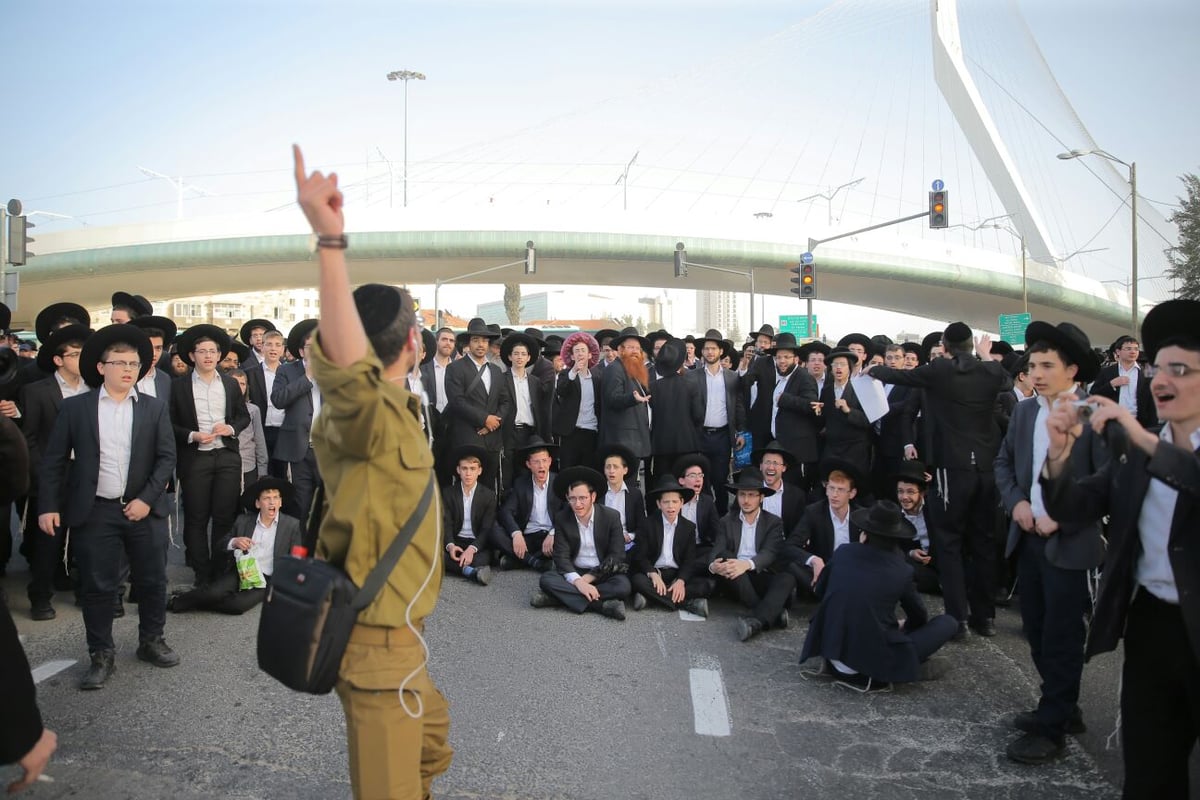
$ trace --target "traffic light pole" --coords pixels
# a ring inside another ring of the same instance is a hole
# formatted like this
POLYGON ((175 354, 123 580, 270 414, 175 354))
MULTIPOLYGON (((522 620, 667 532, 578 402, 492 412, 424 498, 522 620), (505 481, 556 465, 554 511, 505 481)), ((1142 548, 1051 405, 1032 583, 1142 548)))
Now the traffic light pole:
POLYGON ((440 306, 440 289, 442 285, 459 281, 526 263, 526 261, 522 260, 487 268, 473 272, 444 279, 440 278, 435 279, 434 316, 434 330, 442 328, 440 316, 442 310, 440 306))
POLYGON ((812 252, 820 244, 844 238, 913 220, 929 217, 929 211, 925 211, 863 228, 839 234, 822 239, 817 239, 809 238, 808 243, 808 252, 812 252))
POLYGON ((750 329, 755 331, 755 278, 753 269, 745 271, 696 263, 688 261, 681 262, 688 267, 694 267, 719 272, 743 276, 749 278, 750 322, 750 329))

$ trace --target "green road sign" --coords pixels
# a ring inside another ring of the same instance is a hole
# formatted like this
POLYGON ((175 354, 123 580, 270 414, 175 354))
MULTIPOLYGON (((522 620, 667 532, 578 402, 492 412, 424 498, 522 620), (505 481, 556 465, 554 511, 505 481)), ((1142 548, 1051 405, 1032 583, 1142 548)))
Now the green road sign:
POLYGON ((792 334, 798 339, 809 338, 814 335, 809 331, 815 329, 817 322, 816 314, 812 318, 812 326, 810 327, 808 315, 783 315, 779 317, 779 333, 787 332, 792 334))
POLYGON ((1000 338, 1019 349, 1025 347, 1025 331, 1032 320, 1032 315, 1028 313, 1018 313, 1016 314, 1001 314, 998 318, 998 325, 1000 338))

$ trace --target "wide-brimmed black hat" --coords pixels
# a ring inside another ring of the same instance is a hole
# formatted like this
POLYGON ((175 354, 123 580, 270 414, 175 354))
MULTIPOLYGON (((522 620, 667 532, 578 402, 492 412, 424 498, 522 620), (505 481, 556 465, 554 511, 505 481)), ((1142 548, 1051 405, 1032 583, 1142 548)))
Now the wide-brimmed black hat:
POLYGON ((740 359, 740 354, 738 349, 734 343, 730 339, 721 340, 722 358, 728 357, 735 366, 740 359))
POLYGON ((659 341, 666 341, 677 337, 675 337, 664 329, 659 329, 648 333, 645 337, 646 341, 649 343, 651 352, 652 352, 654 344, 659 341))
POLYGON ((699 466, 704 472, 707 478, 710 474, 712 469, 710 460, 705 456, 698 452, 681 455, 676 459, 672 466, 672 474, 679 478, 683 477, 687 469, 692 466, 699 466))
POLYGON ((852 462, 836 458, 828 458, 820 462, 818 469, 818 480, 823 483, 828 480, 830 473, 834 471, 841 471, 850 477, 856 490, 863 487, 865 478, 859 468, 852 462))
POLYGON ((189 327, 177 337, 177 353, 182 361, 190 367, 195 367, 192 355, 197 340, 201 338, 209 338, 216 342, 221 351, 218 361, 222 360, 231 348, 232 340, 226 331, 214 325, 208 324, 202 324, 189 327))
POLYGON ((875 344, 869 336, 859 332, 855 332, 843 336, 837 343, 837 349, 848 349, 850 344, 860 344, 869 355, 875 348, 875 344))
POLYGON ((640 459, 626 446, 615 443, 609 443, 600 446, 597 450, 595 456, 595 462, 597 470, 603 472, 604 463, 610 456, 619 456, 630 471, 632 478, 636 478, 636 472, 640 459))
POLYGON ((117 343, 126 343, 136 348, 141 366, 136 380, 142 380, 153 365, 153 349, 150 340, 140 328, 131 325, 113 324, 100 329, 87 338, 83 345, 79 364, 80 374, 87 385, 95 389, 103 384, 103 377, 96 367, 109 347, 117 343))
POLYGON ((990 351, 992 355, 1004 356, 1015 352, 1013 346, 1008 342, 1002 339, 1000 339, 992 342, 990 351))
POLYGON ((487 338, 490 342, 495 339, 500 338, 501 335, 498 329, 495 331, 491 330, 481 317, 476 317, 469 321, 467 329, 456 336, 456 343, 457 347, 461 348, 467 344, 472 337, 479 336, 487 338))
POLYGON ((858 355, 851 350, 839 347, 826 354, 825 362, 828 366, 834 359, 841 358, 847 358, 851 367, 855 366, 859 360, 858 355))
MULTIPOLYGON (((247 345, 234 339, 230 344, 229 352, 233 353, 238 357, 239 367, 244 366, 251 354, 251 348, 247 345)), ((226 352, 225 356, 229 355, 226 352)))
POLYGON ((620 335, 617 330, 609 328, 604 328, 595 332, 594 337, 602 346, 604 338, 613 339, 620 335))
POLYGON ((676 338, 669 338, 664 342, 655 358, 654 365, 655 370, 660 377, 666 377, 678 373, 685 361, 687 356, 685 343, 681 340, 676 338))
POLYGON ((519 462, 524 462, 532 453, 542 450, 547 450, 552 457, 559 446, 553 443, 544 441, 541 437, 535 434, 525 445, 515 451, 515 455, 519 462))
POLYGON ((769 324, 763 324, 759 330, 750 334, 750 338, 752 339, 760 335, 765 335, 775 340, 776 335, 773 326, 769 324))
POLYGON ((241 498, 242 508, 247 511, 255 511, 255 503, 263 491, 276 490, 280 492, 282 500, 287 501, 294 492, 293 484, 286 480, 270 476, 265 476, 246 486, 241 498))
POLYGON ((153 314, 153 305, 143 296, 122 291, 117 291, 112 294, 111 301, 113 307, 123 307, 131 311, 133 317, 153 314))
POLYGON ((898 482, 902 481, 915 484, 922 486, 926 486, 930 483, 927 477, 927 468, 922 461, 915 460, 908 460, 901 462, 899 467, 893 474, 893 479, 898 482))
POLYGON ((420 363, 423 365, 433 359, 436 354, 436 337, 434 333, 428 329, 422 327, 421 332, 421 336, 424 353, 420 363))
POLYGON ((1100 367, 1100 361, 1093 350, 1086 334, 1073 323, 1063 322, 1056 325, 1041 321, 1033 321, 1027 326, 1025 334, 1027 348, 1040 340, 1050 344, 1070 361, 1077 365, 1075 381, 1087 383, 1095 379, 1100 367))
POLYGON ((1146 352, 1147 357, 1152 362, 1164 342, 1174 337, 1184 337, 1195 340, 1200 340, 1200 301, 1179 299, 1166 301, 1157 305, 1148 312, 1142 324, 1142 345, 1146 352))
POLYGON ((546 341, 542 349, 542 354, 547 357, 551 358, 561 355, 564 342, 564 338, 556 334, 551 334, 546 337, 546 341))
POLYGON ((806 361, 811 354, 815 352, 820 353, 827 358, 832 351, 830 346, 819 340, 815 340, 807 343, 800 347, 797 351, 797 355, 801 360, 806 361))
POLYGON ((487 453, 486 449, 479 445, 471 444, 465 444, 457 447, 452 450, 449 455, 449 462, 456 470, 459 461, 465 458, 473 457, 479 460, 481 465, 487 463, 487 453))
POLYGON ((610 343, 610 348, 615 350, 619 348, 624 341, 631 338, 637 339, 643 351, 648 354, 653 352, 653 348, 649 344, 648 340, 640 335, 635 327, 627 327, 622 329, 610 343))
POLYGON ((690 501, 695 493, 692 489, 682 486, 672 476, 664 474, 659 476, 655 481, 652 488, 647 491, 645 495, 648 500, 656 500, 664 494, 671 492, 679 493, 685 503, 690 501))
POLYGON ((90 326, 90 314, 81 305, 71 302, 57 302, 43 308, 37 315, 35 319, 35 330, 38 341, 44 343, 53 329, 64 318, 86 326, 90 326))
POLYGON ((765 354, 773 356, 781 350, 789 350, 798 355, 802 348, 797 342, 793 333, 785 332, 780 334, 775 339, 774 346, 764 350, 765 354))
POLYGON ((722 335, 720 331, 716 329, 708 329, 702 337, 696 337, 695 342, 698 348, 702 347, 707 341, 712 341, 718 345, 718 347, 724 348, 727 340, 722 335))
POLYGON ((921 343, 911 341, 901 342, 901 347, 905 353, 914 353, 918 358, 919 365, 927 360, 927 353, 923 351, 921 343))
POLYGON ((896 503, 888 500, 878 500, 871 507, 851 511, 850 517, 853 524, 868 534, 907 541, 917 537, 916 529, 904 516, 902 511, 896 503))
POLYGON ((152 328, 162 331, 164 345, 168 345, 175 340, 178 331, 176 323, 169 318, 161 316, 149 315, 132 318, 128 324, 132 324, 144 330, 152 328))
POLYGON ((511 352, 516 345, 521 344, 525 346, 530 359, 526 367, 531 367, 541 355, 543 343, 528 333, 515 332, 503 338, 500 347, 500 359, 507 366, 511 367, 511 352))
POLYGON ((929 362, 932 348, 943 343, 943 334, 940 330, 928 334, 921 340, 921 353, 923 362, 929 362))
POLYGON ((250 337, 254 329, 263 329, 264 333, 277 330, 276 326, 269 320, 261 318, 254 318, 243 324, 239 330, 238 338, 244 343, 250 344, 250 337))
POLYGON ((298 360, 302 358, 300 351, 306 341, 316 328, 319 321, 316 319, 305 319, 295 324, 288 333, 287 340, 287 350, 291 353, 294 358, 298 360))
POLYGON ((528 336, 536 340, 541 344, 544 344, 548 338, 541 329, 534 327, 528 327, 523 330, 524 335, 528 336))
POLYGON ((93 331, 85 325, 77 325, 73 324, 59 328, 51 332, 50 336, 37 353, 36 362, 39 369, 47 373, 52 373, 57 370, 53 360, 64 343, 76 341, 83 343, 92 335, 93 331))
POLYGON ((604 491, 607 484, 603 475, 592 468, 580 465, 576 465, 563 470, 555 478, 553 487, 555 495, 560 498, 565 498, 571 485, 582 480, 590 485, 593 492, 599 493, 604 491))
POLYGON ((763 497, 769 497, 776 493, 774 489, 765 486, 762 473, 756 467, 749 467, 739 472, 733 483, 727 484, 725 488, 731 492, 736 493, 740 490, 752 490, 759 491, 763 497))
POLYGON ((763 456, 768 453, 772 453, 780 455, 784 458, 786 465, 790 467, 795 464, 795 459, 793 455, 776 440, 771 440, 766 446, 752 451, 751 458, 751 464, 756 464, 760 463, 763 456))

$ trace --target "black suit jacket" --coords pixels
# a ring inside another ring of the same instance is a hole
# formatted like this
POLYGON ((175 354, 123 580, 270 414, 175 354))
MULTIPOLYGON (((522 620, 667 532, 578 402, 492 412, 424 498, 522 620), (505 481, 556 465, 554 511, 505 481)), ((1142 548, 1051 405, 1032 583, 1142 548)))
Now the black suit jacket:
MULTIPOLYGON (((292 547, 303 544, 303 532, 299 520, 289 515, 279 513, 273 549, 273 558, 278 559, 290 555, 292 547)), ((252 538, 258 515, 257 511, 241 513, 234 522, 231 532, 217 544, 217 552, 226 552, 233 538, 252 538)))
POLYGON ((306 456, 312 437, 311 430, 314 410, 311 392, 314 385, 311 379, 306 375, 303 361, 299 360, 281 366, 277 371, 271 395, 271 401, 276 407, 284 410, 284 420, 280 428, 273 457, 281 461, 294 462, 302 461, 306 456))
POLYGON ((494 415, 504 420, 509 416, 512 402, 504 375, 498 366, 486 361, 484 367, 489 372, 491 387, 490 392, 484 385, 474 361, 468 356, 455 361, 446 369, 445 388, 448 401, 442 416, 445 427, 448 447, 453 448, 468 444, 480 445, 489 451, 501 451, 504 441, 504 424, 497 430, 481 436, 477 432, 483 428, 487 416, 494 415))
MULTIPOLYGON (((471 527, 479 550, 486 548, 496 526, 497 512, 497 498, 495 492, 489 488, 477 483, 472 500, 471 515, 471 527)), ((455 484, 446 488, 442 493, 444 538, 447 544, 462 531, 465 520, 465 510, 461 485, 455 484)))
MULTIPOLYGON (((618 513, 597 503, 593 508, 593 534, 598 558, 601 564, 612 558, 623 564, 625 560, 624 539, 618 513)), ((556 571, 565 574, 578 571, 574 564, 581 547, 581 536, 579 524, 572 509, 566 508, 559 511, 555 518, 555 534, 552 554, 556 571)))
POLYGON ((877 422, 879 428, 876 444, 876 449, 879 456, 895 459, 903 459, 905 445, 916 445, 916 419, 920 406, 920 392, 912 387, 893 385, 888 395, 889 411, 877 422))
POLYGON ((676 454, 696 452, 701 448, 698 433, 703 420, 705 410, 693 381, 679 373, 658 378, 654 383, 650 403, 653 422, 651 430, 651 454, 676 454))
POLYGON ((48 378, 25 385, 21 390, 22 430, 28 446, 31 464, 35 466, 31 476, 30 491, 37 495, 36 466, 41 462, 44 445, 48 442, 56 421, 63 400, 62 393, 56 378, 52 375, 48 378))
POLYGON ((799 522, 806 508, 807 496, 804 491, 796 485, 785 481, 782 485, 782 493, 774 496, 780 497, 781 507, 781 512, 780 516, 782 521, 785 539, 790 531, 792 531, 799 522))
MULTIPOLYGON (((626 487, 624 516, 625 522, 624 530, 636 534, 640 529, 642 521, 646 518, 648 510, 647 502, 642 493, 638 488, 631 486, 627 483, 626 487)), ((603 505, 605 500, 608 489, 607 484, 597 495, 597 503, 603 505)), ((657 507, 652 510, 657 512, 657 507)))
MULTIPOLYGON (((40 471, 39 513, 60 513, 62 527, 78 527, 88 520, 95 502, 99 473, 100 446, 98 420, 99 390, 64 400, 54 428, 44 448, 40 471)), ((165 517, 169 511, 165 490, 176 464, 176 448, 167 406, 162 400, 140 395, 134 402, 130 458, 124 500, 139 499, 146 503, 155 517, 165 517)))
MULTIPOLYGON (((655 564, 662 554, 665 536, 662 514, 657 513, 644 519, 638 529, 634 547, 630 552, 631 570, 647 574, 657 571, 655 564)), ((695 525, 680 515, 677 521, 672 548, 672 553, 679 570, 677 577, 685 581, 707 568, 697 558, 695 525)))
POLYGON ((647 403, 636 401, 634 391, 644 395, 656 391, 653 366, 650 370, 650 387, 642 386, 628 374, 623 363, 617 360, 605 369, 601 383, 603 414, 599 428, 599 441, 604 444, 618 444, 626 446, 639 458, 645 458, 652 453, 647 403))
MULTIPOLYGON (((243 367, 247 381, 247 393, 250 402, 259 408, 261 418, 265 423, 268 407, 269 398, 267 394, 267 390, 264 369, 260 362, 252 366, 243 367)), ((277 374, 285 365, 281 362, 277 368, 277 374)))
MULTIPOLYGON (((755 532, 756 555, 753 560, 755 571, 769 570, 778 558, 784 541, 782 522, 780 518, 766 511, 760 510, 755 532)), ((719 521, 716 538, 711 552, 710 561, 721 559, 736 559, 741 542, 742 525, 740 508, 735 507, 719 521)))
MULTIPOLYGON (((697 497, 696 532, 698 549, 706 550, 711 549, 715 541, 721 519, 716 509, 714 500, 709 494, 701 492, 697 497)), ((649 508, 648 513, 659 513, 657 508, 649 508)))
POLYGON ((835 406, 836 399, 834 381, 830 379, 825 382, 820 399, 823 404, 822 414, 819 418, 824 426, 825 438, 822 457, 843 459, 856 465, 862 475, 870 472, 873 432, 872 426, 864 412, 852 384, 846 383, 842 397, 850 409, 848 414, 835 406))
MULTIPOLYGON (((725 405, 729 429, 729 445, 732 450, 739 432, 747 430, 746 409, 744 398, 739 379, 735 371, 721 368, 720 376, 724 384, 725 405)), ((701 410, 701 426, 704 422, 704 414, 707 408, 708 388, 707 367, 702 363, 687 373, 688 379, 692 381, 694 390, 699 398, 701 410)))
MULTIPOLYGON (((820 557, 827 564, 834 554, 834 529, 828 500, 823 499, 807 506, 796 527, 788 533, 787 541, 790 560, 803 564, 812 556, 820 557)), ((861 529, 851 520, 849 524, 850 542, 857 542, 861 529)))
MULTIPOLYGON (((1144 366, 1139 365, 1137 383, 1135 393, 1138 408, 1137 419, 1142 426, 1152 430, 1157 429, 1159 424, 1158 417, 1150 385, 1151 381, 1146 375, 1144 366)), ((1119 402, 1120 387, 1113 387, 1110 382, 1119 376, 1119 367, 1116 363, 1101 369, 1091 387, 1091 393, 1109 398, 1115 402, 1119 402)))
MULTIPOLYGON (((498 518, 504 534, 511 536, 514 532, 524 532, 529 523, 534 501, 533 479, 531 473, 524 473, 516 478, 512 487, 506 494, 498 513, 498 518)), ((564 502, 552 491, 556 473, 550 472, 547 482, 547 512, 552 525, 559 511, 564 507, 564 502)))
MULTIPOLYGON (((553 388, 553 377, 548 380, 534 374, 532 370, 527 369, 526 374, 533 420, 534 432, 545 440, 551 439, 549 430, 551 395, 553 388)), ((511 402, 506 415, 503 420, 502 430, 506 449, 516 445, 516 430, 517 398, 515 378, 511 370, 503 373, 505 389, 511 402)))
MULTIPOLYGON (((817 432, 820 419, 815 414, 810 404, 818 400, 816 382, 804 367, 798 365, 791 372, 779 401, 775 422, 775 438, 801 463, 813 463, 819 460, 817 432)), ((772 440, 771 422, 775 390, 778 374, 772 365, 769 371, 759 367, 746 374, 756 374, 757 396, 750 413, 750 425, 755 448, 764 447, 772 440)))
POLYGON ((30 483, 31 462, 29 456, 28 445, 20 429, 11 418, 0 416, 0 463, 5 467, 0 473, 0 504, 12 502, 27 494, 30 483))
MULTIPOLYGON (((178 454, 180 479, 184 479, 199 446, 197 442, 188 442, 189 434, 198 430, 198 420, 192 384, 193 374, 178 376, 172 383, 170 397, 170 416, 174 429, 178 454)), ((226 375, 218 375, 225 390, 225 404, 224 419, 234 430, 234 435, 220 437, 224 447, 237 454, 239 450, 238 436, 250 423, 250 417, 245 403, 242 399, 240 386, 234 379, 226 375)))
MULTIPOLYGON (((554 396, 554 409, 551 415, 551 430, 557 436, 566 436, 571 434, 575 429, 579 414, 582 392, 579 378, 571 379, 571 371, 566 368, 557 374, 554 396)), ((598 426, 601 418, 602 394, 602 377, 603 371, 599 368, 590 370, 591 382, 593 390, 594 409, 598 426)))
POLYGON ((28 661, 19 639, 17 630, 7 607, 0 607, 0 708, 4 709, 4 722, 0 726, 0 764, 15 763, 29 752, 43 734, 43 724, 36 701, 36 692, 28 661))

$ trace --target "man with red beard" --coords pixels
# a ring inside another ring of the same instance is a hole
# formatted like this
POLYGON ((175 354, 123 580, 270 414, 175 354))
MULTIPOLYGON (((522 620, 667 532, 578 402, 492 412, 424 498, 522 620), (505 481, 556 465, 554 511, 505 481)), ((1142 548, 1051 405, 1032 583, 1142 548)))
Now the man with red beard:
MULTIPOLYGON (((627 327, 613 340, 611 346, 617 349, 619 359, 606 368, 602 385, 603 411, 600 421, 599 441, 601 445, 618 444, 627 448, 639 459, 644 460, 650 455, 651 447, 649 411, 650 393, 649 386, 650 378, 644 355, 649 349, 648 343, 638 333, 636 328, 627 327)), ((637 481, 637 468, 631 465, 632 481, 637 481)))

